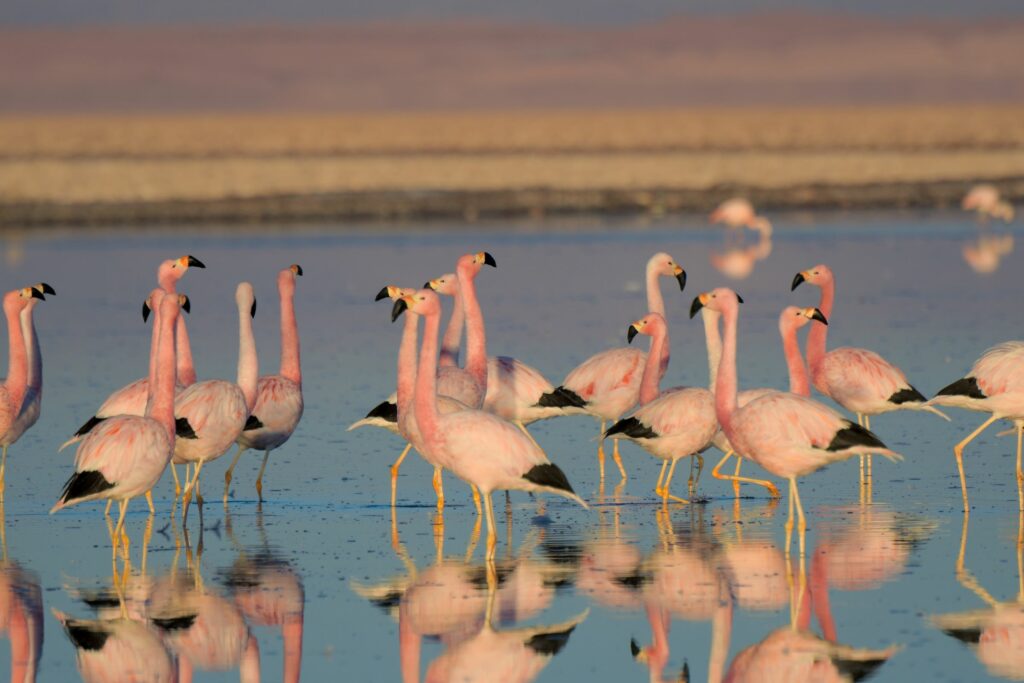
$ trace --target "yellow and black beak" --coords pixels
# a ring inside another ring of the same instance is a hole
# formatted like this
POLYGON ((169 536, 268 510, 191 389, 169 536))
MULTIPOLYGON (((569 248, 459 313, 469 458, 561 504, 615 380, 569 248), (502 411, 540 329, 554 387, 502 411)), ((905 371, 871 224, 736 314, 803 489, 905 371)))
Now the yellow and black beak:
POLYGON ((680 291, 684 291, 687 279, 686 271, 680 266, 676 265, 674 275, 678 282, 680 287, 680 291))
POLYGON ((635 639, 631 638, 630 641, 630 652, 635 661, 643 663, 647 661, 647 652, 639 646, 635 639))
POLYGON ((483 265, 486 265, 497 268, 496 261, 490 253, 486 252, 480 252, 477 256, 480 261, 483 265))
POLYGON ((254 300, 250 309, 250 316, 251 318, 255 318, 257 307, 257 303, 254 297, 254 300))
POLYGON ((794 277, 792 281, 791 287, 791 291, 793 291, 801 284, 806 281, 805 273, 801 271, 797 273, 794 277))
POLYGON ((374 301, 379 301, 386 298, 389 298, 389 292, 390 286, 385 286, 379 291, 375 297, 374 301))
POLYGON ((190 313, 191 307, 190 300, 188 296, 184 294, 179 294, 179 304, 182 310, 183 310, 187 313, 190 313))
POLYGON ((151 310, 148 304, 148 301, 144 301, 142 307, 142 316, 144 323, 148 321, 148 318, 151 312, 151 310))
POLYGON ((434 291, 436 291, 436 281, 434 280, 428 280, 423 286, 424 289, 430 289, 434 291))
POLYGON ((404 296, 395 301, 392 310, 391 317, 391 321, 394 322, 408 309, 408 304, 404 296))
POLYGON ((289 269, 297 276, 303 276, 304 274, 302 267, 298 264, 292 264, 289 269))
POLYGON ((37 298, 35 299, 46 300, 42 292, 32 287, 27 288, 30 298, 37 298))
POLYGON ((828 322, 826 318, 822 312, 818 308, 814 308, 810 316, 809 315, 810 319, 818 321, 827 326, 828 322))
POLYGON ((631 343, 635 337, 639 332, 635 324, 631 324, 627 330, 627 343, 631 343))
POLYGON ((690 309, 689 316, 691 319, 705 306, 708 296, 706 293, 702 293, 693 299, 690 309))
POLYGON ((187 267, 205 268, 205 264, 195 257, 191 255, 188 255, 182 259, 186 262, 183 264, 189 266, 187 267))
POLYGON ((42 294, 57 295, 53 287, 46 283, 38 283, 32 287, 34 290, 38 291, 42 294))

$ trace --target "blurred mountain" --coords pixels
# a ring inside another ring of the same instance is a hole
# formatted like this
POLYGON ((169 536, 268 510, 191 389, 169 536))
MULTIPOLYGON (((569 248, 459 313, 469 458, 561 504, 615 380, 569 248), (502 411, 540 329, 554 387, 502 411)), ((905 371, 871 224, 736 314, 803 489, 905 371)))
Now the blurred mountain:
POLYGON ((0 113, 49 112, 415 110, 595 107, 614 108, 692 105, 1020 102, 1024 99, 1024 20, 853 17, 790 12, 728 16, 679 17, 651 24, 594 27, 467 21, 336 24, 141 26, 0 29, 0 113))

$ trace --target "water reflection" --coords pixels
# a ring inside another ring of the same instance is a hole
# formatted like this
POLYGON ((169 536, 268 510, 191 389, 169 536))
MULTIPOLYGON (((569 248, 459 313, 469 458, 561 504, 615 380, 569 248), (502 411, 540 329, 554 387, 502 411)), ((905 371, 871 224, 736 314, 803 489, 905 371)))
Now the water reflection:
MULTIPOLYGON (((36 574, 22 567, 8 557, 5 533, 3 539, 3 557, 0 566, 0 631, 5 632, 10 644, 10 680, 29 683, 35 681, 43 644, 43 606, 39 579, 36 574)), ((0 508, 0 525, 3 525, 3 512, 0 508)))
POLYGON ((979 231, 975 239, 967 242, 962 246, 962 256, 969 267, 978 274, 991 274, 998 270, 1001 260, 1013 252, 1014 246, 1014 238, 1012 234, 992 232, 983 226, 979 231))
POLYGON ((750 243, 744 236, 731 233, 725 235, 723 248, 719 250, 713 250, 710 255, 710 262, 713 267, 725 276, 735 280, 742 280, 748 278, 752 273, 757 263, 766 259, 771 255, 773 246, 770 233, 758 232, 755 243, 750 243))

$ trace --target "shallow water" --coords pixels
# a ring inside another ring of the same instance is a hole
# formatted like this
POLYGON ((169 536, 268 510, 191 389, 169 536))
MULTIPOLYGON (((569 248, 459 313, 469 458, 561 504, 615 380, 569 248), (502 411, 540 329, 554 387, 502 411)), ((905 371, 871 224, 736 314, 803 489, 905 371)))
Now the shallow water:
MULTIPOLYGON (((451 270, 459 253, 487 249, 499 264, 478 278, 491 353, 516 355, 556 382, 592 352, 623 343, 627 325, 643 314, 643 264, 654 251, 668 250, 690 274, 686 292, 664 280, 674 350, 665 385, 707 383, 701 324, 685 317, 695 294, 728 283, 745 297, 740 326, 740 385, 783 386, 786 378, 775 322, 783 305, 817 303, 813 288, 788 289, 795 272, 824 261, 836 272, 838 291, 829 344, 868 346, 900 366, 926 395, 959 377, 986 347, 1021 335, 1020 257, 1010 252, 996 272, 979 276, 965 262, 961 247, 978 236, 973 223, 959 213, 779 215, 772 250, 744 281, 729 281, 710 266, 709 255, 726 247, 721 232, 704 229, 699 218, 669 218, 653 222, 576 220, 538 226, 514 223, 458 228, 441 225, 347 232, 308 228, 22 236, 4 243, 5 289, 45 279, 59 294, 35 309, 45 364, 43 418, 10 452, 6 478, 5 628, 20 652, 25 635, 42 627, 38 680, 78 680, 74 649, 50 610, 95 619, 83 596, 117 615, 108 531, 98 503, 46 515, 72 468, 73 455, 55 449, 111 391, 144 373, 149 336, 138 312, 159 260, 191 252, 207 264, 179 284, 193 301, 189 323, 199 378, 233 377, 237 351, 233 289, 243 277, 253 281, 260 304, 255 324, 263 372, 276 372, 278 347, 275 270, 297 261, 306 270, 297 290, 307 411, 296 435, 270 458, 263 506, 254 501, 258 456, 249 452, 237 468, 229 517, 219 504, 224 458, 203 469, 207 501, 201 526, 193 513, 187 540, 170 520, 172 485, 168 474, 156 489, 157 511, 142 568, 148 513, 134 501, 128 519, 133 567, 125 592, 128 612, 169 615, 202 607, 223 615, 224 671, 206 671, 196 643, 170 642, 197 662, 197 680, 234 680, 258 658, 264 680, 280 680, 301 622, 303 680, 391 681, 476 675, 481 680, 638 680, 677 677, 685 661, 695 682, 735 666, 740 653, 790 625, 793 595, 797 622, 852 648, 902 648, 875 672, 875 680, 980 680, 1024 677, 1024 616, 1016 605, 1021 561, 1012 438, 997 438, 995 427, 970 445, 966 460, 972 508, 966 535, 951 445, 982 421, 981 416, 951 410, 952 424, 925 413, 894 413, 871 421, 876 432, 907 459, 898 465, 876 459, 871 502, 861 499, 854 460, 807 477, 800 490, 810 517, 803 592, 796 556, 788 568, 782 552, 786 510, 751 488, 737 504, 729 488, 706 474, 700 483, 701 505, 660 507, 651 491, 659 463, 629 443, 622 448, 630 478, 621 489, 613 466, 603 493, 597 479, 595 422, 582 416, 538 423, 531 430, 593 508, 587 512, 567 502, 512 495, 508 529, 500 494, 497 590, 488 598, 482 539, 467 562, 475 518, 467 487, 449 476, 443 529, 436 524, 428 465, 412 455, 402 469, 394 520, 388 502, 388 467, 403 445, 397 437, 377 429, 344 430, 392 390, 399 328, 373 296, 383 284, 417 285, 451 270), (630 639, 645 648, 667 623, 667 645, 632 659, 630 639), (981 644, 965 644, 937 627, 933 616, 975 612, 943 626, 981 644), (245 628, 259 647, 246 650, 245 628)), ((673 491, 685 494, 685 462, 673 491)), ((0 670, 9 667, 11 653, 0 647, 0 670)))

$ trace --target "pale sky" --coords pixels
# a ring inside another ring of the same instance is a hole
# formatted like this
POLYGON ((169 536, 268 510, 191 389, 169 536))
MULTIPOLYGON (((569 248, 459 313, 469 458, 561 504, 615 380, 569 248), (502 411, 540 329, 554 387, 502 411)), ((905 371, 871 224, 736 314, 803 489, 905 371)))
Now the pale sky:
POLYGON ((0 25, 64 25, 120 23, 182 23, 205 22, 334 21, 405 18, 430 19, 475 18, 523 21, 548 21, 578 23, 616 23, 649 21, 676 14, 787 10, 831 11, 892 16, 918 15, 951 18, 986 18, 1024 15, 1024 2, 1019 0, 820 0, 382 0, 178 0, 155 2, 132 0, 6 0, 0 4, 0 25))

